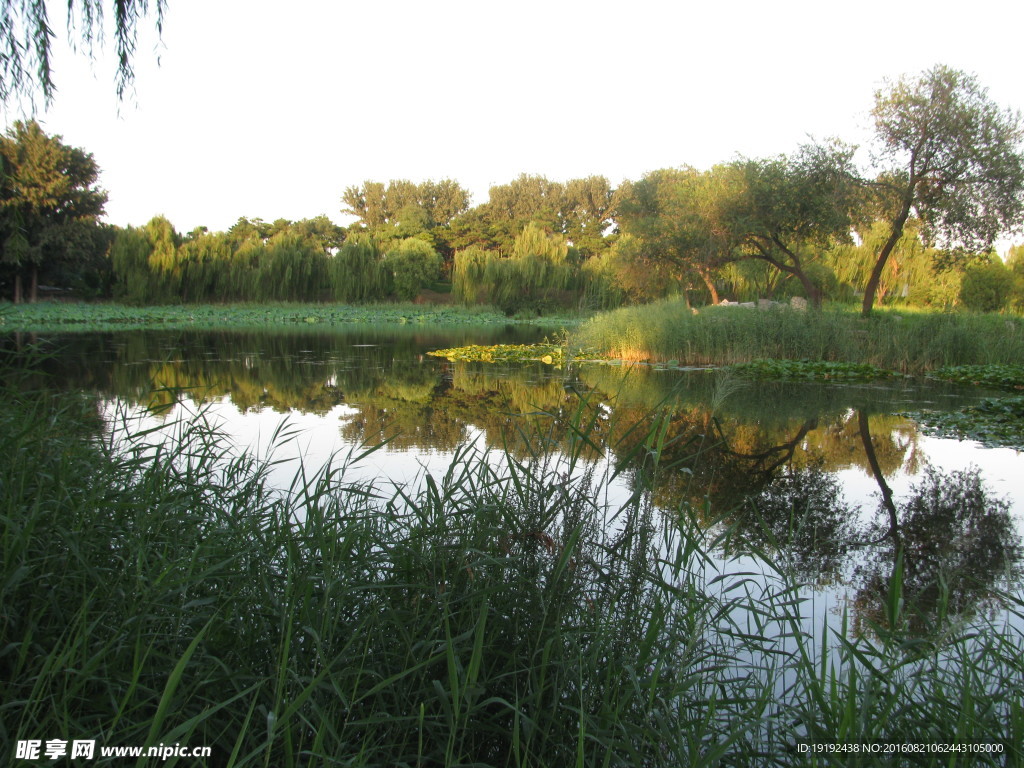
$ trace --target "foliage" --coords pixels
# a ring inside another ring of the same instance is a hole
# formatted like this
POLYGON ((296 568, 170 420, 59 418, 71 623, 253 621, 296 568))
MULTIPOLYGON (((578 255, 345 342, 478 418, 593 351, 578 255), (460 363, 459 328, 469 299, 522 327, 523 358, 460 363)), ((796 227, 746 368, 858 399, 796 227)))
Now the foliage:
POLYGON ((1000 260, 996 259, 986 264, 981 264, 969 267, 964 273, 960 293, 960 297, 965 307, 973 311, 988 312, 996 312, 1005 308, 1009 302, 1014 290, 1013 274, 1000 260))
MULTIPOLYGON (((267 474, 275 459, 239 455, 200 415, 122 440, 103 440, 104 428, 84 399, 14 388, 7 367, 0 402, 0 433, 11 436, 10 450, 0 453, 0 639, 9 651, 0 657, 7 694, 3 744, 48 733, 100 734, 106 744, 190 743, 210 746, 217 764, 295 766, 345 759, 354 765, 436 765, 773 766, 810 740, 841 744, 947 742, 954 723, 956 742, 1000 744, 1006 755, 972 755, 972 761, 991 765, 1020 762, 1023 637, 1019 625, 980 617, 927 644, 909 630, 903 588, 916 589, 921 577, 899 559, 870 601, 882 610, 853 636, 845 623, 808 632, 806 605, 774 552, 786 545, 776 537, 805 519, 774 516, 753 552, 715 568, 719 552, 732 549, 731 526, 682 504, 658 519, 643 491, 615 503, 605 502, 610 473, 635 472, 639 482, 666 470, 662 457, 694 458, 699 446, 671 445, 663 438, 666 413, 641 424, 605 425, 603 412, 586 403, 571 416, 575 448, 561 460, 543 455, 544 424, 526 435, 534 453, 523 460, 504 452, 499 462, 462 447, 442 475, 427 474, 421 490, 347 481, 342 462, 320 471, 300 466, 289 489, 271 490, 267 474), (607 475, 587 469, 583 450, 611 457, 607 475), (629 435, 635 449, 620 459, 605 435, 629 435)), ((908 532, 927 528, 930 497, 939 496, 956 532, 979 531, 971 512, 989 509, 982 488, 961 482, 967 495, 933 482, 918 493, 899 522, 908 532)), ((795 486, 774 508, 797 499, 815 522, 814 498, 795 486)), ((1007 608, 1019 616, 1021 600, 1001 594, 1007 608)), ((286 426, 274 436, 278 444, 298 437, 286 426)))
POLYGON ((435 247, 446 259, 450 259, 453 249, 451 245, 453 222, 470 208, 470 194, 455 181, 446 178, 438 182, 428 181, 417 184, 407 180, 391 180, 386 184, 367 180, 361 187, 348 187, 342 196, 343 212, 357 217, 359 221, 354 228, 370 234, 382 243, 394 239, 421 237, 435 247))
POLYGON ((4 136, 0 137, 0 265, 15 274, 14 300, 21 301, 22 274, 31 274, 31 299, 35 301, 38 269, 41 265, 75 260, 75 247, 81 245, 77 232, 96 226, 107 199, 106 194, 96 186, 99 170, 91 154, 63 144, 60 136, 47 136, 35 120, 27 122, 16 121, 4 136))
MULTIPOLYGON (((0 104, 5 104, 19 97, 33 103, 38 90, 48 106, 57 88, 51 77, 50 48, 53 33, 49 25, 46 0, 1 0, 0 5, 0 48, 4 53, 0 58, 0 104)), ((115 51, 117 59, 116 88, 118 96, 122 97, 133 81, 132 59, 136 48, 138 23, 150 13, 151 8, 155 11, 157 31, 161 29, 167 0, 123 0, 111 4, 114 21, 115 51)), ((77 32, 86 51, 92 56, 93 48, 104 43, 104 0, 69 0, 67 7, 69 22, 69 39, 77 32)))
MULTIPOLYGON (((799 280, 808 298, 817 306, 821 301, 823 272, 814 280, 809 269, 812 259, 828 245, 847 239, 860 198, 850 170, 851 150, 838 144, 803 147, 794 158, 744 159, 703 172, 688 168, 659 170, 645 175, 640 181, 623 185, 618 206, 621 229, 645 242, 652 261, 672 265, 681 281, 697 279, 707 287, 712 303, 718 303, 716 273, 740 260, 758 259, 799 280)), ((746 275, 733 270, 733 278, 746 275)))
MULTIPOLYGON (((904 227, 903 234, 893 247, 880 277, 876 293, 876 303, 880 305, 906 304, 947 309, 957 306, 960 301, 960 287, 964 269, 967 265, 964 258, 954 258, 952 253, 927 245, 923 239, 920 221, 910 218, 904 227)), ((828 249, 822 259, 835 273, 840 285, 839 293, 825 297, 841 300, 853 300, 868 282, 878 254, 891 234, 888 223, 879 219, 871 219, 859 223, 856 229, 856 243, 840 244, 828 249)))
POLYGON ((384 265, 391 273, 394 292, 398 300, 407 301, 414 299, 422 289, 440 278, 443 264, 440 254, 426 241, 414 237, 410 237, 403 240, 384 256, 384 265))
POLYGON ((311 245, 310 241, 292 233, 283 232, 272 238, 265 246, 254 279, 254 288, 251 297, 266 301, 298 301, 320 298, 328 282, 329 258, 322 249, 311 245))
POLYGON ((127 229, 118 235, 117 255, 113 267, 116 283, 113 297, 133 303, 164 303, 245 300, 254 301, 302 301, 330 299, 340 271, 353 270, 341 281, 343 299, 383 298, 391 288, 374 244, 368 240, 369 255, 361 254, 359 236, 353 237, 347 251, 341 246, 344 231, 324 216, 294 222, 280 219, 271 224, 255 219, 240 218, 226 233, 211 233, 200 227, 182 238, 165 217, 156 217, 140 230, 127 229), (149 250, 144 259, 140 254, 139 233, 147 240, 149 250))
POLYGON ((564 184, 559 215, 561 232, 584 259, 598 256, 607 249, 609 242, 606 232, 614 215, 618 195, 604 176, 592 176, 584 178, 571 179, 564 184))
POLYGON ((618 282, 614 253, 617 244, 601 254, 585 261, 580 265, 579 278, 581 293, 580 306, 590 309, 605 310, 620 306, 626 301, 626 293, 618 282))
POLYGON ((480 304, 485 303, 488 299, 488 288, 484 281, 484 275, 487 263, 491 256, 490 252, 479 246, 471 246, 455 253, 452 270, 452 292, 456 299, 467 305, 480 304))
POLYGON ((113 294, 115 298, 133 304, 141 304, 150 300, 150 286, 151 280, 149 264, 149 256, 153 248, 151 241, 144 230, 131 227, 118 232, 111 247, 112 267, 115 279, 113 294))
POLYGON ((564 237, 585 258, 598 255, 608 247, 610 240, 606 234, 615 212, 616 194, 605 177, 600 176, 572 179, 564 183, 551 181, 544 177, 524 174, 506 184, 495 185, 490 188, 488 201, 454 219, 449 233, 454 250, 462 250, 475 246, 488 250, 510 252, 518 235, 528 226, 534 225, 543 230, 564 237))
POLYGON ((561 294, 571 288, 577 272, 571 250, 563 237, 547 233, 533 223, 525 227, 515 239, 508 256, 474 246, 456 253, 453 269, 453 293, 465 303, 487 303, 495 305, 510 315, 526 310, 538 313, 551 310, 560 302, 561 294))
POLYGON ((610 309, 625 303, 643 303, 663 298, 681 292, 685 284, 671 264, 657 256, 650 242, 626 233, 619 236, 611 247, 598 256, 585 261, 581 269, 584 278, 586 295, 603 309, 610 309))
POLYGON ((734 259, 734 255, 704 214, 723 192, 721 185, 722 179, 690 168, 656 170, 647 174, 637 182, 624 184, 619 194, 618 219, 622 233, 638 238, 643 244, 641 252, 645 260, 668 267, 673 280, 688 289, 695 283, 703 283, 709 292, 712 303, 718 303, 718 297, 712 273, 734 259))
POLYGON ((879 250, 865 289, 862 311, 865 316, 871 313, 882 272, 911 215, 921 222, 926 240, 938 240, 948 247, 959 246, 972 251, 986 251, 1001 233, 1017 229, 1024 220, 1024 152, 1020 151, 1024 132, 1019 114, 998 108, 972 75, 938 65, 913 78, 903 78, 877 92, 873 112, 879 151, 883 164, 874 187, 873 205, 887 223, 889 235, 879 250))
POLYGON ((334 300, 342 302, 358 302, 380 300, 388 296, 392 290, 391 274, 382 262, 379 249, 375 241, 366 237, 355 238, 349 237, 333 259, 330 266, 332 293, 334 300))
POLYGON ((801 282, 807 298, 816 306, 820 306, 826 280, 813 280, 811 268, 813 259, 830 245, 847 242, 861 201, 851 167, 852 149, 837 143, 802 147, 796 156, 756 160, 744 159, 715 171, 735 178, 727 183, 729 191, 719 204, 711 224, 714 231, 723 232, 731 246, 741 248, 745 257, 760 259, 801 282))

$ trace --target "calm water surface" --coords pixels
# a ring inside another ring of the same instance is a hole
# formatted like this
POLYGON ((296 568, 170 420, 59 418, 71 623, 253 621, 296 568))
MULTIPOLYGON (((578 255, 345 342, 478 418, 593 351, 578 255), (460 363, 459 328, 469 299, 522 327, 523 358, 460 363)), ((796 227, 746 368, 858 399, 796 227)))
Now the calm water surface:
MULTIPOLYGON (((277 467, 274 481, 286 488, 299 459, 314 466, 363 446, 387 443, 350 470, 349 477, 412 485, 427 471, 443 475, 458 447, 472 442, 482 450, 507 446, 515 457, 529 454, 515 435, 544 433, 548 445, 564 451, 572 433, 567 427, 583 396, 599 416, 596 427, 611 448, 588 458, 604 469, 636 448, 642 431, 628 429, 664 405, 669 425, 653 501, 660 510, 687 504, 710 525, 732 526, 737 540, 766 549, 810 586, 812 623, 847 610, 855 627, 878 616, 898 543, 905 551, 905 598, 922 608, 921 632, 938 599, 940 579, 950 586, 949 609, 966 617, 988 609, 990 588, 1017 585, 1021 535, 1024 530, 1024 456, 1015 451, 926 436, 902 412, 922 408, 953 409, 993 393, 916 380, 851 385, 754 383, 735 380, 719 371, 681 371, 590 364, 560 370, 540 363, 505 367, 449 362, 425 355, 430 350, 469 343, 526 343, 543 339, 541 330, 511 326, 501 329, 426 330, 419 327, 278 333, 232 332, 147 332, 83 335, 46 340, 53 356, 46 365, 62 385, 98 394, 108 418, 158 409, 134 424, 151 426, 200 409, 240 448, 266 452, 283 420, 292 439, 276 446, 276 456, 294 459, 277 467)), ((606 490, 611 505, 629 496, 638 474, 626 472, 606 490)), ((736 550, 718 553, 723 571, 758 568, 736 550)))

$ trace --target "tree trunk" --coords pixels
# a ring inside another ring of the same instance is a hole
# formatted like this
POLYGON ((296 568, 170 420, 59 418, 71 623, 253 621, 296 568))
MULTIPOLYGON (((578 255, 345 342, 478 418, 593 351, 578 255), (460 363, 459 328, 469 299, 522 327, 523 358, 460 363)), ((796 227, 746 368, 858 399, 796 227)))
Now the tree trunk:
POLYGON ((873 476, 881 491, 882 503, 889 517, 890 529, 886 536, 899 537, 899 526, 897 509, 893 500, 893 492, 887 483, 881 469, 871 438, 868 415, 864 410, 858 408, 858 425, 863 447, 873 476))
POLYGON ((802 269, 796 268, 794 272, 800 281, 804 288, 812 308, 817 309, 821 309, 823 299, 821 291, 806 274, 802 269))
POLYGON ((862 318, 870 317, 875 299, 880 283, 883 270, 891 253, 903 235, 903 228, 909 216, 913 198, 908 196, 904 200, 904 205, 899 213, 892 223, 892 232, 880 251, 866 285, 862 308, 862 318))
POLYGON ((822 304, 822 295, 820 290, 803 271, 799 258, 796 253, 788 248, 777 238, 772 238, 772 243, 789 258, 792 264, 786 264, 772 255, 768 246, 759 240, 754 240, 753 243, 760 255, 755 257, 763 260, 770 264, 783 273, 795 276, 799 279, 807 294, 808 299, 813 309, 820 309, 822 304))
POLYGON ((711 299, 711 303, 715 305, 719 304, 720 299, 714 282, 709 273, 702 270, 697 270, 709 291, 711 299))
POLYGON ((14 283, 14 291, 13 300, 14 304, 21 304, 23 300, 22 293, 22 280, 20 272, 15 274, 14 283))
POLYGON ((38 298, 38 266, 34 263, 31 268, 30 294, 29 303, 36 303, 38 298))

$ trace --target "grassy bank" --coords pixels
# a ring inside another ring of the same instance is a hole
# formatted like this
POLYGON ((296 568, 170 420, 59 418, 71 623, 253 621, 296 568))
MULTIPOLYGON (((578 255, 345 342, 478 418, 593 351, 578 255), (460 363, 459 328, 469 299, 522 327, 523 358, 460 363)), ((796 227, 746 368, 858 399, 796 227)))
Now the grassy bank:
POLYGON ((451 305, 403 304, 258 304, 132 306, 111 303, 40 302, 35 304, 0 304, 0 332, 59 332, 129 330, 144 328, 182 329, 186 328, 207 329, 304 326, 325 327, 355 324, 411 324, 437 326, 478 325, 503 325, 520 322, 559 326, 577 324, 579 319, 568 315, 539 317, 511 318, 489 307, 467 307, 451 305))
POLYGON ((584 322, 574 335, 574 343, 620 359, 698 365, 744 363, 764 358, 865 363, 905 373, 919 373, 943 366, 1017 363, 1024 358, 1024 319, 1001 315, 878 311, 867 321, 851 310, 797 311, 786 308, 762 310, 734 307, 708 307, 694 313, 680 301, 665 301, 600 314, 584 322))
MULTIPOLYGON (((643 489, 614 509, 597 504, 608 479, 588 471, 581 459, 490 462, 471 448, 461 449, 444 476, 425 478, 421 492, 346 483, 343 464, 325 471, 298 470, 290 490, 267 487, 268 461, 237 454, 200 418, 180 422, 167 443, 145 433, 126 445, 112 446, 88 399, 14 391, 8 366, 0 406, 0 554, 0 752, 10 756, 18 738, 96 739, 100 745, 188 744, 212 747, 211 765, 608 766, 825 765, 796 751, 809 741, 924 743, 954 741, 1004 744, 1010 756, 968 752, 943 761, 944 765, 1024 765, 1024 636, 995 620, 949 630, 942 644, 924 644, 901 634, 900 569, 893 572, 885 621, 870 638, 816 643, 804 633, 795 586, 765 559, 765 577, 715 581, 706 567, 729 533, 700 527, 686 507, 656 516, 643 489)), ((588 426, 596 415, 584 407, 576 417, 581 452, 600 440, 588 426)), ((657 422, 641 444, 650 469, 660 450, 657 422)), ((933 765, 933 756, 904 755, 899 765, 933 765)))

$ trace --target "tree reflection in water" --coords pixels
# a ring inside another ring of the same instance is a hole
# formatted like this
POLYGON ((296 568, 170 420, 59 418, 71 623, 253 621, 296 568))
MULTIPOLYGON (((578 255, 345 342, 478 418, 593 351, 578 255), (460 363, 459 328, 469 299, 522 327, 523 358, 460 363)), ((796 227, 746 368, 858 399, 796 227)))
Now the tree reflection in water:
MULTIPOLYGON (((888 435, 872 435, 868 413, 862 409, 846 423, 857 423, 864 460, 879 488, 877 508, 869 522, 858 522, 860 508, 846 501, 835 472, 830 472, 824 455, 804 456, 802 462, 793 461, 795 447, 810 431, 805 423, 791 437, 747 453, 725 448, 719 470, 731 468, 749 495, 727 522, 735 527, 737 545, 764 551, 787 567, 798 582, 820 586, 832 584, 848 571, 852 629, 859 634, 898 630, 919 637, 932 636, 957 623, 998 607, 996 590, 1020 575, 1021 547, 1007 500, 996 498, 985 488, 979 468, 945 472, 929 466, 906 498, 898 498, 889 486, 879 455, 881 451, 890 474, 900 467, 892 454, 896 442, 888 435), (899 626, 892 626, 892 604, 900 604, 899 626)), ((919 461, 915 450, 910 460, 919 461)))
POLYGON ((834 474, 824 471, 820 462, 804 467, 787 466, 781 469, 777 477, 744 506, 742 518, 745 540, 763 550, 781 549, 781 560, 797 581, 821 585, 833 581, 839 576, 856 539, 856 509, 843 500, 842 489, 834 474))
POLYGON ((949 621, 965 620, 998 607, 995 591, 1002 581, 1018 575, 1021 549, 1006 500, 993 497, 983 485, 978 467, 944 473, 930 467, 907 498, 888 502, 883 494, 869 535, 880 534, 880 539, 856 570, 857 591, 853 601, 853 630, 863 633, 879 626, 887 630, 906 630, 913 635, 926 636, 943 630, 949 621), (905 610, 900 620, 905 626, 893 627, 888 607, 894 599, 902 599, 905 610), (902 579, 893 579, 899 570, 902 579))
MULTIPOLYGON (((757 548, 789 567, 800 582, 819 587, 848 582, 855 628, 865 633, 886 621, 893 577, 900 562, 907 628, 922 635, 946 621, 989 609, 1000 578, 1018 568, 1021 549, 1007 503, 987 493, 976 470, 943 474, 930 469, 906 499, 897 498, 886 480, 901 472, 917 475, 926 462, 913 424, 895 414, 909 407, 908 384, 837 386, 768 382, 736 388, 719 372, 676 372, 589 365, 556 370, 539 363, 504 367, 442 361, 422 354, 428 349, 465 343, 539 340, 509 337, 506 330, 484 340, 476 330, 457 339, 449 332, 414 328, 280 334, 155 332, 85 336, 65 340, 43 366, 55 381, 130 403, 165 405, 182 396, 201 401, 228 398, 243 419, 248 413, 301 411, 335 419, 341 439, 352 444, 388 440, 388 451, 455 451, 471 438, 524 460, 538 449, 508 437, 535 432, 526 425, 543 413, 545 444, 563 454, 577 452, 588 461, 603 457, 624 468, 628 459, 653 455, 644 442, 656 413, 665 425, 664 442, 657 450, 658 467, 636 461, 618 475, 631 491, 653 486, 653 506, 672 511, 685 506, 717 517, 700 520, 705 527, 720 521, 734 531, 727 557, 743 546, 757 548), (857 468, 873 477, 880 491, 877 511, 870 521, 845 497, 838 473, 857 468), (572 419, 578 408, 582 392, 597 406, 588 428, 595 447, 581 446, 572 419)), ((923 398, 945 398, 945 390, 930 384, 923 398)))

